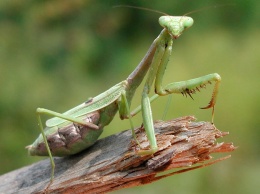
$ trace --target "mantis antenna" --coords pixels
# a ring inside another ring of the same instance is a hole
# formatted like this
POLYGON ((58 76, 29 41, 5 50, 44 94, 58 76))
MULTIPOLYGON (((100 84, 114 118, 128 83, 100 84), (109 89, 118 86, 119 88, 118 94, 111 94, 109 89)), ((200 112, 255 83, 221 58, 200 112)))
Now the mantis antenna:
MULTIPOLYGON (((158 10, 156 10, 149 8, 136 6, 128 5, 116 5, 112 7, 115 8, 120 8, 118 7, 130 8, 143 10, 153 12, 160 14, 162 14, 168 16, 169 16, 169 15, 165 13, 158 10)), ((199 12, 205 10, 212 8, 217 8, 227 6, 233 6, 236 4, 233 4, 229 3, 231 4, 226 4, 216 5, 203 7, 203 8, 191 11, 183 15, 184 16, 190 15, 190 14, 199 12)))
POLYGON ((121 7, 130 8, 143 10, 153 12, 160 14, 162 14, 168 16, 169 16, 169 15, 163 12, 156 10, 148 8, 135 6, 127 5, 115 5, 117 6, 113 6, 113 8, 117 8, 121 7))
POLYGON ((236 4, 222 4, 220 5, 216 5, 203 7, 203 8, 191 11, 183 15, 184 16, 185 16, 195 13, 205 10, 212 8, 216 8, 228 6, 233 6, 236 4))

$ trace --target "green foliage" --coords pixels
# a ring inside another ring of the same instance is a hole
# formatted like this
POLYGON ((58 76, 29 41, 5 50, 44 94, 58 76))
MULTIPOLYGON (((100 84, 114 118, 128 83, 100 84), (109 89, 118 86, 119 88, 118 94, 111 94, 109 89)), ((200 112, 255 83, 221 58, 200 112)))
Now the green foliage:
MULTIPOLYGON (((29 164, 42 158, 28 157, 24 147, 32 142, 40 132, 38 128, 35 113, 36 107, 42 107, 57 111, 63 112, 112 86, 127 77, 141 60, 152 42, 161 30, 158 22, 159 14, 140 10, 125 8, 113 8, 112 6, 122 4, 141 6, 166 12, 170 15, 180 15, 209 6, 227 4, 227 1, 208 1, 204 0, 192 1, 121 1, 117 0, 99 1, 66 0, 46 1, 16 1, 12 0, 0 2, 0 121, 1 125, 0 136, 0 173, 4 173, 29 164)), ((210 8, 191 14, 195 22, 193 27, 186 32, 174 43, 172 56, 165 76, 164 83, 188 79, 215 72, 219 73, 223 79, 216 108, 215 124, 220 129, 231 133, 224 141, 232 141, 240 147, 232 155, 231 159, 211 167, 172 177, 155 184, 129 190, 129 194, 135 191, 146 193, 170 192, 183 193, 253 193, 257 187, 259 172, 259 139, 260 135, 258 115, 260 109, 259 100, 260 95, 258 74, 260 69, 259 44, 259 1, 252 0, 246 1, 228 1, 235 4, 214 8, 210 8)), ((194 101, 186 99, 179 95, 173 96, 170 111, 167 115, 167 119, 184 115, 194 115, 200 120, 210 120, 211 112, 197 109, 209 103, 211 87, 194 97, 194 101)), ((104 136, 129 128, 129 122, 117 118, 105 129, 104 136)), ((162 98, 153 104, 154 114, 154 119, 160 119, 163 112, 163 108, 168 98, 162 98)), ((139 104, 140 99, 137 93, 132 108, 139 104)), ((135 126, 141 125, 140 116, 134 119, 135 126)))

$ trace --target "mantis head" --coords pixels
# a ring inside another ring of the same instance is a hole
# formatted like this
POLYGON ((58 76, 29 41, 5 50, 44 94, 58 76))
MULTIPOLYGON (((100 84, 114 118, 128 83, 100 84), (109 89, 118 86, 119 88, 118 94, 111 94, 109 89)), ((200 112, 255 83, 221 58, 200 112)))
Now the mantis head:
POLYGON ((194 22, 192 18, 191 17, 183 16, 161 16, 159 19, 159 24, 169 32, 172 37, 173 38, 175 39, 179 37, 183 32, 185 30, 192 26, 194 22))

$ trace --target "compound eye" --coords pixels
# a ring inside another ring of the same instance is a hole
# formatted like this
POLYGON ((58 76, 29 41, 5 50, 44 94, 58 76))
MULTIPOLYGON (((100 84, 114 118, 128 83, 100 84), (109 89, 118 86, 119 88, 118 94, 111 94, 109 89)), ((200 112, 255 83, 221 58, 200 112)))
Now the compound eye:
POLYGON ((183 27, 186 28, 188 28, 192 26, 194 22, 192 18, 188 17, 186 17, 184 18, 182 24, 183 22, 183 27))

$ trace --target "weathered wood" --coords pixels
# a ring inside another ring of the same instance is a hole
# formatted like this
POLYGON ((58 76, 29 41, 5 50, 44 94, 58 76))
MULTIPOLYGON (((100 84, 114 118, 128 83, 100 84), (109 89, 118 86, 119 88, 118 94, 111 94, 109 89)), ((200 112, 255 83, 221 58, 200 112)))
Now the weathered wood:
MULTIPOLYGON (((215 126, 207 122, 191 122, 196 119, 191 116, 187 116, 167 121, 158 121, 155 123, 157 143, 158 143, 160 150, 152 156, 137 156, 134 151, 140 148, 132 141, 131 130, 125 131, 100 140, 90 148, 79 154, 69 157, 59 158, 55 158, 55 178, 53 182, 47 190, 45 190, 50 178, 50 161, 47 159, 0 176, 0 193, 42 193, 46 191, 49 193, 105 193, 124 188, 147 184, 173 174, 184 172, 209 165, 221 160, 228 158, 229 156, 205 163, 211 158, 210 154, 217 152, 229 152, 235 149, 232 143, 216 143, 216 138, 222 137, 228 134, 227 132, 222 132, 215 128, 215 126), (161 176, 155 176, 160 172, 166 171, 173 168, 177 171, 161 176), (178 167, 183 169, 178 171, 178 167)), ((149 146, 143 128, 138 128, 136 132, 141 147, 145 148, 149 146)))

